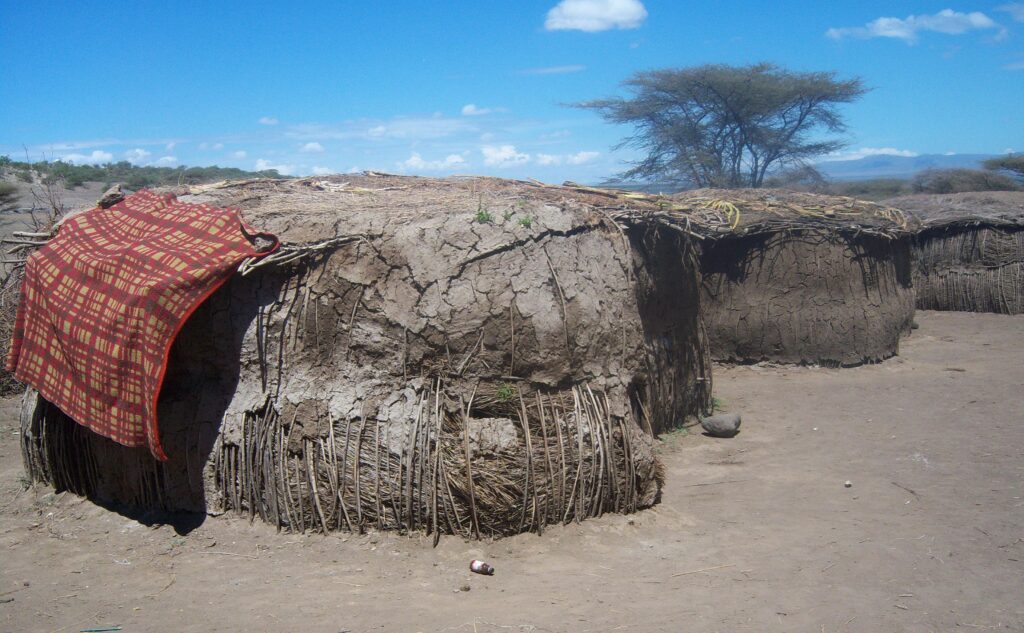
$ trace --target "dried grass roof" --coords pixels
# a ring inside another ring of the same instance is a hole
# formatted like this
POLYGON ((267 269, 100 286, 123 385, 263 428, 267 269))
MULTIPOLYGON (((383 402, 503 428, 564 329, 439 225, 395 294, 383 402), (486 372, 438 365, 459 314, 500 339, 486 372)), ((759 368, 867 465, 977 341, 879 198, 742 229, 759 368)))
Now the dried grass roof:
MULTIPOLYGON (((191 201, 208 201, 241 208, 245 217, 280 236, 283 242, 305 242, 359 230, 372 230, 376 225, 401 219, 420 220, 433 217, 464 213, 470 221, 477 213, 490 214, 494 222, 502 223, 506 211, 518 210, 518 215, 526 215, 543 207, 555 207, 565 210, 586 212, 619 207, 623 201, 601 194, 600 190, 546 185, 538 182, 474 176, 435 178, 365 172, 360 174, 347 174, 282 180, 276 179, 258 179, 224 182, 188 187, 191 201)), ((579 219, 566 214, 566 224, 573 224, 579 219)), ((644 202, 635 202, 630 206, 642 206, 644 202)))
POLYGON ((520 205, 525 211, 549 204, 628 225, 658 223, 707 239, 799 229, 816 228, 845 233, 870 233, 894 238, 908 230, 908 218, 899 209, 852 198, 770 189, 701 189, 668 196, 584 186, 569 182, 562 185, 484 177, 423 178, 366 172, 355 174, 285 180, 247 180, 191 187, 188 192, 221 205, 240 206, 250 218, 264 228, 279 235, 284 243, 307 243, 330 236, 366 232, 379 218, 406 215, 410 218, 439 214, 487 212, 500 215, 503 209, 520 205))
POLYGON ((930 228, 955 225, 984 225, 1006 227, 1024 227, 1024 192, 998 191, 1000 192, 972 192, 949 194, 916 194, 889 199, 883 202, 901 209, 918 219, 925 228, 930 228))
POLYGON ((776 189, 697 189, 676 194, 670 197, 675 208, 696 218, 708 228, 714 229, 716 236, 752 234, 804 228, 821 228, 842 232, 864 232, 894 237, 906 231, 911 223, 906 214, 894 207, 843 196, 833 196, 776 189), (720 217, 705 219, 709 212, 720 217), (720 219, 723 215, 727 223, 723 227, 720 219))

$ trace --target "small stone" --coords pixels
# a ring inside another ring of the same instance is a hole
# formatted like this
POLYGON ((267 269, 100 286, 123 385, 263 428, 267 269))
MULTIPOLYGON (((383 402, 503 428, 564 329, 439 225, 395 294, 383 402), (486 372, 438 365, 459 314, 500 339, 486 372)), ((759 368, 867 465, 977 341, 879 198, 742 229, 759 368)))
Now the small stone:
POLYGON ((705 418, 701 418, 700 422, 706 433, 714 437, 733 437, 739 432, 739 428, 741 424, 741 418, 739 414, 723 414, 705 418))
POLYGON ((98 206, 105 209, 110 207, 117 203, 122 201, 125 197, 122 186, 119 184, 108 189, 103 195, 97 203, 98 206))
POLYGON ((845 480, 844 487, 847 488, 851 488, 852 486, 852 482, 848 480, 846 482, 845 480))
POLYGON ((459 591, 464 592, 468 592, 472 589, 471 588, 469 584, 464 584, 460 586, 459 591))

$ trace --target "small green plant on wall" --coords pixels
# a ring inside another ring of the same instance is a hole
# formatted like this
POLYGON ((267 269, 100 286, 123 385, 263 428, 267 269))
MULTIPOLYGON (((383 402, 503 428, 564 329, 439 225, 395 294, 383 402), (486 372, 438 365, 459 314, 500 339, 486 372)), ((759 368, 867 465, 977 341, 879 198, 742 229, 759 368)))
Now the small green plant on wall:
POLYGON ((497 388, 496 396, 499 401, 504 403, 510 401, 516 394, 515 387, 507 383, 503 383, 497 388))

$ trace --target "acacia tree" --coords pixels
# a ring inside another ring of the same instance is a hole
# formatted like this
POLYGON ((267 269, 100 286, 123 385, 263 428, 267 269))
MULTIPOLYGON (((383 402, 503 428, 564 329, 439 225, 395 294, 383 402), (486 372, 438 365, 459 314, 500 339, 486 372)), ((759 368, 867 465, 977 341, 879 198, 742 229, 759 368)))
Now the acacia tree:
POLYGON ((810 158, 838 150, 845 145, 841 140, 818 136, 823 131, 831 134, 846 131, 837 106, 857 99, 867 91, 859 78, 840 80, 831 72, 791 72, 768 62, 747 66, 712 65, 638 72, 622 83, 630 95, 577 103, 575 107, 598 111, 607 122, 635 125, 635 132, 616 147, 637 147, 648 154, 622 175, 626 178, 653 179, 699 186, 732 187, 760 187, 770 170, 804 166, 810 158))

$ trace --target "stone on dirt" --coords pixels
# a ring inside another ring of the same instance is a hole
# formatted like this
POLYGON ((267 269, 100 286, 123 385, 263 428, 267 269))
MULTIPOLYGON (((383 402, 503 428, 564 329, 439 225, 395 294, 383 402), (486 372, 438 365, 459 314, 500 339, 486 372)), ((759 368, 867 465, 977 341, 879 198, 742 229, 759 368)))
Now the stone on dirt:
POLYGON ((701 418, 701 424, 706 433, 715 437, 733 437, 739 432, 739 428, 741 424, 741 416, 738 414, 725 414, 701 418))

